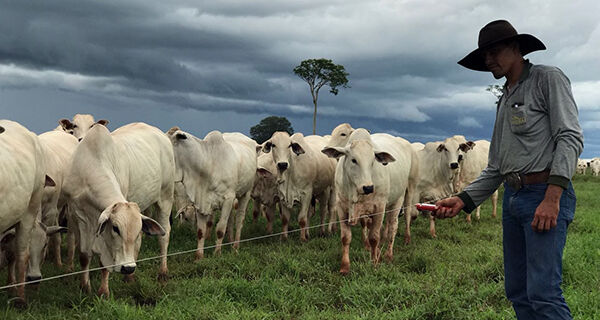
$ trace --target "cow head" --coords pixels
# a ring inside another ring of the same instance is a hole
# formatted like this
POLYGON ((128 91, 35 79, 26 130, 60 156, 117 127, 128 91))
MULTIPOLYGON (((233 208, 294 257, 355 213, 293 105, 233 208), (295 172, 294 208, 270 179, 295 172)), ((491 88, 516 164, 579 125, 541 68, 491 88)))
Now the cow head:
POLYGON ((331 137, 328 142, 327 146, 334 147, 344 147, 347 143, 350 136, 354 130, 349 123, 343 123, 334 128, 331 134, 331 137))
POLYGON ((436 150, 441 158, 441 166, 447 166, 450 170, 454 171, 459 168, 459 143, 455 140, 451 138, 447 138, 444 142, 438 144, 436 150))
POLYGON ((468 152, 474 148, 475 144, 476 143, 472 141, 468 141, 459 144, 458 155, 458 161, 459 163, 463 161, 466 157, 468 152))
MULTIPOLYGON (((373 182, 373 170, 378 166, 387 164, 395 161, 395 158, 387 152, 376 149, 370 141, 366 140, 355 140, 344 147, 326 147, 321 151, 330 157, 342 161, 344 176, 352 187, 358 196, 367 196, 379 192, 373 182), (345 157, 340 160, 343 155, 345 157)), ((353 225, 357 224, 359 216, 365 213, 355 210, 349 224, 353 225)))
POLYGON ((141 244, 141 233, 142 231, 148 235, 158 235, 162 236, 166 233, 162 226, 154 220, 141 214, 139 206, 135 203, 131 202, 118 202, 105 209, 101 214, 98 220, 98 227, 96 233, 96 241, 94 241, 94 251, 100 254, 101 263, 105 266, 110 266, 108 271, 120 272, 124 274, 130 274, 135 271, 136 265, 135 260, 141 244))
POLYGON ((57 233, 63 233, 67 231, 67 228, 58 226, 50 226, 48 227, 38 220, 31 232, 30 237, 30 247, 29 251, 30 253, 26 279, 28 281, 34 281, 42 278, 41 267, 46 256, 48 240, 48 237, 57 233))
POLYGON ((288 169, 293 158, 305 153, 305 151, 301 144, 303 140, 303 135, 296 133, 291 138, 287 132, 275 132, 271 138, 264 143, 263 150, 264 153, 270 153, 279 173, 283 173, 288 169))
POLYGON ((63 119, 59 120, 59 123, 65 132, 73 135, 80 140, 84 137, 92 126, 96 124, 100 124, 104 126, 108 125, 108 120, 103 120, 95 121, 92 115, 86 114, 76 114, 73 118, 72 122, 67 119, 63 119))

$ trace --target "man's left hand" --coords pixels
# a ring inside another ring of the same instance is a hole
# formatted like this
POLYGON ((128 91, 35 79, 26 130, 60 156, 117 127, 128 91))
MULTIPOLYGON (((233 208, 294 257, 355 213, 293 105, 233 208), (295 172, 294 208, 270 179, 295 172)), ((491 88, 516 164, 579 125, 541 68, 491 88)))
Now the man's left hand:
POLYGON ((531 225, 533 230, 537 232, 544 232, 556 227, 558 215, 560 208, 560 199, 563 190, 560 186, 552 185, 548 185, 544 199, 537 208, 531 225))

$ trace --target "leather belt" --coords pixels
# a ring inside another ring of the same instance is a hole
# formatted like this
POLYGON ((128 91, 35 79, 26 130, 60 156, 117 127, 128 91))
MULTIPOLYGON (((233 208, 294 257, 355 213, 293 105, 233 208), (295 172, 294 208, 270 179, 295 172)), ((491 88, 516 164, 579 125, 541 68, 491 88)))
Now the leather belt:
POLYGON ((550 169, 546 169, 546 170, 538 172, 524 174, 515 172, 506 174, 504 177, 505 182, 512 188, 515 190, 519 190, 525 185, 543 183, 547 182, 550 174, 550 169))

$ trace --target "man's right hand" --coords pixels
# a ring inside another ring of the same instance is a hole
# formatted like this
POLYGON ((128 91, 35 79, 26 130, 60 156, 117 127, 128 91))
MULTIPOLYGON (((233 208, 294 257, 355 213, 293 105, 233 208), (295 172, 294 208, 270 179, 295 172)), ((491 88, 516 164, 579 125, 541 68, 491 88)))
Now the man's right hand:
POLYGON ((447 198, 436 202, 437 209, 434 213, 436 218, 448 218, 456 216, 465 205, 463 201, 459 197, 455 196, 453 197, 447 198))

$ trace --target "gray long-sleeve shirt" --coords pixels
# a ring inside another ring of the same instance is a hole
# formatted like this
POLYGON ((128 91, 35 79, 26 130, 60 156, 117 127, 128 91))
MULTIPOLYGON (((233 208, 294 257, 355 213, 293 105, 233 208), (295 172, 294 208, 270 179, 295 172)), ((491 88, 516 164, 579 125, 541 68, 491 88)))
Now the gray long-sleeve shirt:
POLYGON ((504 175, 513 172, 526 174, 551 169, 548 183, 567 188, 576 168, 577 160, 583 149, 583 136, 578 119, 578 110, 571 91, 570 81, 560 69, 551 66, 533 65, 526 59, 521 77, 517 84, 509 90, 503 89, 503 94, 498 103, 497 113, 490 147, 488 165, 477 179, 468 186, 458 195, 465 204, 464 210, 469 213, 490 196, 504 180, 504 175))

